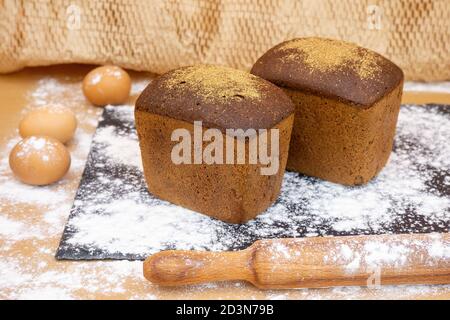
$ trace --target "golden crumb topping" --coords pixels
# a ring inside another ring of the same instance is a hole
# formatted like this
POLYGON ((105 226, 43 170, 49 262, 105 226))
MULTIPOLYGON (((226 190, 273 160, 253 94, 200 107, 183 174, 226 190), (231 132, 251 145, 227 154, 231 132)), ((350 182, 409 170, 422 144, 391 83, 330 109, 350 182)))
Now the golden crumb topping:
POLYGON ((278 49, 287 51, 287 54, 282 58, 288 60, 301 61, 313 71, 317 70, 321 72, 328 72, 338 70, 345 66, 350 68, 356 72, 361 79, 365 79, 372 78, 382 70, 378 63, 378 56, 369 50, 365 50, 351 43, 320 38, 300 38, 285 43, 278 49))
POLYGON ((165 86, 171 89, 186 86, 191 90, 195 92, 206 100, 226 99, 230 97, 237 96, 243 98, 260 99, 262 94, 261 79, 246 72, 226 67, 222 67, 209 65, 198 65, 179 69, 173 72, 170 78, 165 81, 165 86))

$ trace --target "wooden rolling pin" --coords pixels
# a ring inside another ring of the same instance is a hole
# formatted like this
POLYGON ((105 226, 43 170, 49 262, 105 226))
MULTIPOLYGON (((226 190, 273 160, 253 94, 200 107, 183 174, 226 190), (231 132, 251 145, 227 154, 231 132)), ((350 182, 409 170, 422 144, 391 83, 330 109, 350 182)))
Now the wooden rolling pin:
POLYGON ((450 283, 450 234, 422 235, 421 234, 407 235, 359 236, 259 240, 245 250, 230 252, 180 251, 175 250, 163 251, 148 257, 144 263, 144 276, 153 283, 166 286, 174 286, 226 280, 246 280, 260 288, 268 289, 285 288, 310 288, 340 286, 357 286, 395 284, 437 284, 450 283))

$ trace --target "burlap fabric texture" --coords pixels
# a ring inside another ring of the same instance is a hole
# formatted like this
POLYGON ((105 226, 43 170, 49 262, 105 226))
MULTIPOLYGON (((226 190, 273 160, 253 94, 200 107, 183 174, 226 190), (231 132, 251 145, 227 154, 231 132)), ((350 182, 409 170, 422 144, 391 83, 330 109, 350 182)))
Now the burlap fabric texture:
POLYGON ((53 1, 35 0, 0 0, 0 72, 10 72, 29 66, 69 63, 115 64, 132 69, 161 73, 180 66, 201 63, 220 64, 248 70, 259 56, 275 44, 291 38, 307 36, 320 36, 347 40, 376 51, 395 61, 404 71, 407 79, 432 81, 450 79, 450 0, 326 0, 294 1, 272 0, 252 1, 238 0, 186 1, 85 0, 57 0, 53 1))

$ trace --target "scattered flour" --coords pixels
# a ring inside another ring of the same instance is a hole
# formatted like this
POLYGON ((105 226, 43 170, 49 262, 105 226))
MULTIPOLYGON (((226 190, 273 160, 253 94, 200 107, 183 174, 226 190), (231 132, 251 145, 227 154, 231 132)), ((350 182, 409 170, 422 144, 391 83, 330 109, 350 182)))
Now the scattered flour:
POLYGON ((345 259, 349 259, 353 256, 353 252, 351 248, 347 245, 346 246, 345 244, 341 246, 341 254, 345 259))
MULTIPOLYGON (((6 238, 10 242, 27 239, 34 238, 44 238, 46 235, 43 230, 33 226, 31 227, 19 221, 7 218, 7 215, 0 215, 0 238, 6 238)), ((1 212, 0 210, 0 214, 4 214, 1 212)))
MULTIPOLYGON (((83 196, 74 204, 81 212, 69 221, 70 237, 62 248, 83 248, 89 252, 102 252, 106 257, 121 258, 142 258, 151 253, 166 248, 224 250, 250 244, 256 238, 283 236, 311 236, 324 235, 327 227, 338 232, 377 233, 393 233, 403 220, 417 219, 418 226, 428 227, 434 224, 448 229, 450 203, 447 194, 449 184, 443 183, 442 189, 432 189, 430 182, 433 174, 438 174, 440 169, 448 167, 450 150, 447 142, 450 137, 446 130, 436 129, 449 127, 450 118, 435 109, 425 110, 421 107, 408 106, 403 108, 398 128, 398 146, 389 163, 377 179, 366 186, 350 188, 326 182, 302 178, 294 173, 286 173, 280 200, 257 219, 237 228, 227 224, 154 198, 147 193, 142 177, 141 168, 128 157, 140 159, 137 138, 133 129, 132 109, 108 107, 111 119, 125 123, 124 128, 108 125, 100 127, 94 141, 94 151, 98 145, 100 153, 95 155, 94 167, 99 166, 92 181, 82 188, 83 196), (111 165, 120 169, 120 176, 111 175, 108 170, 111 165), (294 206, 308 207, 309 211, 291 211, 294 206), (434 170, 422 170, 423 165, 434 165, 434 170), (408 208, 413 208, 414 215, 410 215, 408 208)), ((325 263, 340 264, 350 274, 364 268, 407 266, 410 256, 417 250, 425 248, 433 259, 429 261, 430 265, 448 258, 450 244, 436 235, 431 235, 429 241, 414 243, 389 243, 377 241, 368 241, 356 249, 354 245, 342 244, 336 252, 329 252, 324 258, 325 263)), ((272 250, 274 260, 289 260, 293 253, 286 245, 278 244, 272 250)), ((361 288, 347 289, 333 289, 333 294, 346 298, 361 294, 361 288)), ((416 294, 426 292, 429 287, 417 286, 410 292, 416 294)), ((268 297, 274 299, 282 299, 290 297, 284 294, 271 293, 268 297)), ((417 225, 407 224, 404 231, 417 225)))
POLYGON ((142 169, 142 163, 140 154, 139 149, 129 147, 129 137, 121 136, 116 137, 114 145, 110 143, 111 136, 115 136, 116 135, 114 126, 108 126, 97 130, 96 135, 96 142, 104 144, 104 156, 106 159, 115 161, 117 163, 134 166, 142 169))
MULTIPOLYGON (((396 149, 387 165, 376 179, 365 186, 348 187, 304 177, 290 171, 285 174, 282 191, 277 202, 259 217, 241 226, 227 224, 160 200, 148 194, 140 165, 140 153, 133 121, 133 109, 129 107, 108 107, 104 116, 107 121, 98 129, 94 140, 90 176, 81 187, 75 206, 78 213, 68 223, 68 238, 61 248, 67 252, 61 257, 72 258, 71 250, 81 253, 79 258, 98 254, 102 257, 141 259, 154 252, 167 248, 221 250, 238 249, 250 245, 254 240, 263 238, 386 233, 406 233, 416 230, 448 230, 450 223, 450 201, 448 185, 436 179, 450 175, 445 168, 450 168, 450 130, 450 116, 440 109, 417 106, 402 106, 397 133, 396 149)), ((343 247, 341 253, 349 258, 350 269, 354 269, 364 258, 366 263, 373 264, 383 263, 402 264, 404 254, 402 246, 389 248, 367 244, 367 250, 375 253, 363 257, 351 256, 351 248, 343 247)))
POLYGON ((285 245, 281 243, 275 243, 275 244, 271 246, 272 259, 274 262, 279 261, 285 259, 290 259, 292 256, 291 250, 285 245))
POLYGON ((403 245, 399 245, 376 242, 367 242, 364 247, 365 257, 365 261, 367 265, 371 267, 382 266, 389 266, 398 267, 402 265, 407 261, 407 257, 409 253, 410 249, 403 245))
MULTIPOLYGON (((383 280, 383 270, 390 270, 395 269, 405 271, 415 268, 429 268, 450 266, 450 238, 437 233, 423 235, 419 237, 412 237, 408 235, 402 235, 389 239, 384 235, 382 240, 378 236, 329 238, 322 242, 313 244, 315 249, 311 249, 312 243, 305 238, 300 238, 288 243, 280 241, 261 243, 265 251, 270 253, 273 261, 272 272, 283 272, 286 263, 305 265, 318 260, 317 252, 328 252, 317 265, 326 273, 326 267, 339 268, 346 274, 372 274, 379 271, 381 284, 383 280)), ((302 271, 297 274, 299 280, 307 275, 302 271)))
MULTIPOLYGON (((76 264, 56 267, 53 257, 56 243, 48 243, 48 239, 59 238, 66 222, 74 195, 73 177, 81 175, 92 140, 92 130, 97 124, 102 109, 92 108, 78 112, 85 102, 79 83, 74 84, 62 83, 52 78, 44 78, 38 82, 36 89, 30 95, 24 113, 30 109, 66 101, 72 103, 68 106, 76 112, 79 124, 75 137, 68 145, 72 159, 70 171, 66 177, 53 185, 37 187, 24 184, 17 180, 10 171, 8 159, 9 152, 20 139, 17 135, 12 136, 0 151, 0 242, 2 257, 0 264, 0 299, 69 299, 74 297, 73 292, 83 290, 92 297, 100 292, 111 293, 124 291, 124 281, 129 277, 141 278, 142 263, 138 262, 99 262, 102 272, 95 271, 89 264, 76 264), (14 247, 19 246, 32 248, 27 256, 15 255, 14 247)), ((149 294, 146 298, 152 298, 149 294)))
MULTIPOLYGON (((251 241, 254 231, 260 237, 281 235, 288 230, 290 236, 315 236, 325 234, 321 227, 325 221, 338 231, 360 230, 386 231, 385 225, 395 224, 391 210, 406 204, 405 199, 411 199, 420 216, 429 221, 448 223, 449 199, 438 190, 427 189, 429 177, 427 172, 415 170, 417 166, 431 164, 437 167, 449 167, 449 149, 444 147, 449 139, 448 120, 436 111, 430 115, 417 108, 402 109, 399 134, 406 136, 411 134, 422 145, 428 145, 428 155, 419 154, 413 147, 392 155, 389 165, 375 182, 369 185, 366 193, 357 188, 350 190, 334 184, 303 180, 299 181, 296 174, 286 173, 282 199, 257 221, 241 227, 242 239, 251 241), (289 215, 288 200, 297 197, 299 188, 304 191, 299 203, 311 205, 312 214, 306 217, 298 213, 289 215), (430 128, 441 128, 441 132, 430 132, 430 128), (302 230, 290 227, 299 223, 302 230)), ((7 157, 9 151, 20 139, 12 136, 0 155, 0 242, 2 246, 2 258, 0 262, 0 299, 72 299, 81 291, 93 299, 99 293, 124 293, 127 279, 149 286, 142 278, 142 263, 138 261, 97 261, 94 268, 88 262, 73 262, 55 267, 53 256, 56 243, 48 243, 47 239, 57 237, 61 234, 74 194, 68 191, 69 179, 64 179, 52 186, 40 187, 28 186, 17 181, 10 172, 7 157), (10 255, 10 247, 24 242, 36 252, 26 256, 10 255), (49 260, 35 261, 35 255, 49 260), (24 210, 29 216, 23 217, 24 210)), ((178 248, 193 248, 219 250, 233 247, 236 230, 223 223, 155 199, 143 200, 141 192, 135 188, 143 182, 130 172, 141 174, 141 164, 135 136, 105 128, 97 133, 97 138, 109 160, 128 168, 126 179, 111 180, 108 175, 98 175, 111 190, 101 188, 91 196, 95 198, 100 197, 101 201, 94 204, 77 201, 76 206, 87 206, 87 211, 69 223, 78 229, 68 241, 75 246, 97 248, 111 252, 125 251, 134 254, 148 254, 163 246, 174 245, 178 248), (125 190, 127 198, 112 195, 116 190, 125 190)), ((348 246, 343 246, 336 252, 330 252, 324 259, 331 261, 344 261, 349 270, 355 269, 362 263, 387 263, 396 265, 407 262, 408 246, 403 244, 388 245, 374 242, 366 244, 364 256, 360 256, 348 246)), ((74 110, 85 102, 79 84, 62 83, 52 78, 43 78, 30 96, 28 109, 62 101, 72 101, 74 110)), ((91 108, 76 115, 80 124, 74 139, 69 145, 72 157, 71 176, 80 176, 92 140, 88 128, 96 126, 99 116, 99 109, 91 108)), ((335 288, 329 293, 319 290, 268 291, 264 293, 240 283, 229 284, 249 297, 283 299, 292 297, 314 299, 331 298, 355 298, 361 294, 362 288, 335 288)), ((397 297, 448 292, 450 286, 388 286, 379 291, 397 297)), ((450 257, 450 248, 437 234, 426 248, 431 256, 440 259, 450 257)), ((218 290, 217 284, 195 286, 197 292, 218 290)), ((125 107, 117 113, 124 119, 132 120, 132 113, 125 107)), ((136 94, 146 86, 148 81, 133 84, 132 94, 136 94)), ((290 254, 287 247, 279 246, 279 255, 288 259, 290 254)), ((450 187, 450 179, 448 175, 442 179, 442 185, 450 187)), ((194 292, 189 288, 179 292, 185 297, 194 292)), ((129 297, 153 299, 153 294, 129 297)))
POLYGON ((78 291, 83 291, 88 298, 99 292, 110 293, 124 293, 124 282, 131 276, 142 274, 142 264, 138 262, 119 261, 115 262, 98 262, 96 268, 92 268, 89 263, 78 263, 67 266, 64 270, 39 272, 39 270, 46 266, 38 265, 34 267, 27 267, 18 259, 9 257, 0 262, 0 298, 5 298, 1 293, 11 290, 8 294, 8 299, 74 299, 73 292, 78 291))
POLYGON ((432 257, 437 258, 441 258, 450 259, 450 244, 445 245, 441 242, 443 241, 435 240, 434 240, 431 245, 428 249, 428 254, 432 257))
POLYGON ((426 83, 422 82, 405 82, 404 87, 404 91, 410 91, 431 92, 435 92, 450 93, 450 80, 445 82, 426 83))
POLYGON ((131 92, 129 93, 133 96, 136 96, 140 94, 148 85, 150 82, 150 80, 142 80, 140 81, 136 81, 132 83, 131 92))
MULTIPOLYGON (((108 243, 108 250, 117 253, 124 252, 138 254, 147 250, 149 246, 156 248, 164 246, 170 239, 177 238, 177 249, 190 249, 194 243, 198 249, 210 244, 215 240, 215 233, 211 230, 210 223, 199 214, 194 212, 186 215, 186 209, 178 208, 168 211, 166 206, 158 205, 153 206, 150 213, 146 204, 136 204, 133 200, 114 200, 109 204, 112 208, 107 215, 94 214, 89 218, 86 217, 92 213, 88 212, 83 215, 74 217, 70 224, 77 226, 81 231, 76 233, 68 242, 73 244, 86 243, 108 243), (194 232, 185 226, 203 224, 205 228, 200 228, 194 232), (174 221, 183 221, 183 225, 179 225, 174 221), (140 243, 135 241, 137 237, 141 238, 140 243), (149 213, 154 219, 148 219, 149 213), (93 228, 97 229, 96 233, 92 232, 93 228), (130 243, 136 243, 131 248, 130 243)), ((91 206, 89 210, 95 211, 103 209, 104 205, 91 206)))

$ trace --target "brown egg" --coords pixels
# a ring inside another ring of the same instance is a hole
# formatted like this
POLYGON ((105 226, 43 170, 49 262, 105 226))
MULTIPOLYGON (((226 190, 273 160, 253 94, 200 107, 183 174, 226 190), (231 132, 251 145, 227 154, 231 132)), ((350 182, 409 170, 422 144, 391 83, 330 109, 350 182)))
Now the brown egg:
POLYGON ((62 178, 67 172, 70 166, 71 161, 70 154, 64 145, 54 138, 45 136, 32 136, 24 139, 17 144, 12 150, 9 157, 9 163, 12 170, 17 177, 23 182, 32 185, 47 185, 55 182, 62 178))
POLYGON ((19 125, 19 133, 23 139, 30 136, 41 135, 52 137, 58 140, 62 143, 68 142, 74 135, 77 125, 77 120, 74 113, 68 108, 61 106, 50 106, 46 107, 43 107, 32 110, 23 118, 19 125))
POLYGON ((131 79, 127 72, 119 67, 108 65, 106 66, 98 67, 88 73, 83 80, 83 92, 86 98, 93 104, 99 106, 104 106, 108 104, 122 104, 126 102, 129 96, 131 88, 131 79))

